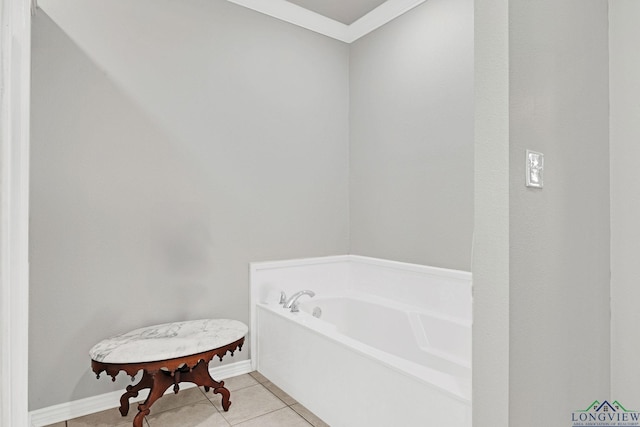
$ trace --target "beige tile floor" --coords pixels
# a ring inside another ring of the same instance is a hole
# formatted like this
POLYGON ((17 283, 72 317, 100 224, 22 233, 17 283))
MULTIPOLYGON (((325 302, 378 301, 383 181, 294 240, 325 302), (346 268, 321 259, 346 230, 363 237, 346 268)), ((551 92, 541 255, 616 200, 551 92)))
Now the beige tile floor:
MULTIPOLYGON (((329 426, 273 384, 258 372, 225 379, 225 385, 231 392, 232 405, 227 413, 223 411, 220 403, 221 395, 214 395, 211 390, 206 395, 202 388, 194 388, 182 390, 176 395, 172 394, 166 395, 153 404, 150 415, 145 418, 144 427, 227 427, 231 426, 248 427, 327 427, 329 426)), ((48 427, 120 427, 131 426, 133 418, 137 412, 133 403, 128 417, 121 417, 117 408, 54 424, 48 427)))

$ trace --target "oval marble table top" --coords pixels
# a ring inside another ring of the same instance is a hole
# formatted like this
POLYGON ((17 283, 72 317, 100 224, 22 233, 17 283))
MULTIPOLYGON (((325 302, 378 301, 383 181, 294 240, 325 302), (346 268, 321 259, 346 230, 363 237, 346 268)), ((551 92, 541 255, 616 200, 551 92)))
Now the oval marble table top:
POLYGON ((199 320, 169 323, 142 328, 105 339, 94 346, 90 351, 90 358, 96 362, 121 364, 153 362, 187 356, 212 350, 232 343, 244 337, 248 331, 248 327, 240 321, 227 319, 205 319, 199 320))

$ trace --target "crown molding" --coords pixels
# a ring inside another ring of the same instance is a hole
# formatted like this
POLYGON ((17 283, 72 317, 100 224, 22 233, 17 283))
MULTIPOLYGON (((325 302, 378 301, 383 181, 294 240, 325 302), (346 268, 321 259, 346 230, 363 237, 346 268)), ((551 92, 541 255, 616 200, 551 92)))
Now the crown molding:
POLYGON ((384 3, 350 25, 346 25, 284 0, 228 0, 228 1, 309 30, 347 43, 351 43, 368 34, 378 28, 426 1, 427 0, 388 0, 384 3))
POLYGON ((228 0, 228 1, 278 19, 307 29, 327 36, 347 43, 349 39, 348 30, 349 26, 316 13, 297 5, 284 0, 228 0))
POLYGON ((348 36, 347 43, 351 43, 366 35, 396 18, 425 2, 427 0, 388 0, 367 14, 348 26, 348 36))

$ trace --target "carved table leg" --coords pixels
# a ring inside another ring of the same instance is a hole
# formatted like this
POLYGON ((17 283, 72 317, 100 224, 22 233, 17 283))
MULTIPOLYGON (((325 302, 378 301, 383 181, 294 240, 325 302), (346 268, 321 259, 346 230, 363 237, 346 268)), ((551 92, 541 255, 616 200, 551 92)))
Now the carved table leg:
POLYGON ((162 371, 158 371, 148 374, 151 378, 152 384, 150 388, 149 396, 147 398, 144 403, 138 405, 138 412, 133 421, 133 427, 142 427, 143 423, 144 417, 150 413, 150 408, 156 400, 158 400, 170 386, 174 384, 172 377, 162 371))
POLYGON ((119 410, 123 417, 127 415, 130 407, 129 400, 132 397, 137 397, 140 390, 144 389, 151 388, 153 384, 153 377, 146 372, 148 371, 145 370, 141 379, 138 384, 134 385, 135 386, 130 385, 126 387, 126 392, 121 396, 120 401, 121 404, 119 410))
POLYGON ((229 390, 222 386, 224 382, 221 382, 221 386, 217 388, 214 388, 213 393, 216 394, 222 394, 222 406, 225 412, 228 411, 231 404, 230 398, 230 394, 229 390))
POLYGON ((217 382, 210 376, 208 368, 208 362, 201 360, 191 371, 182 373, 181 380, 194 383, 199 386, 204 386, 205 390, 213 389, 213 393, 222 395, 222 408, 227 412, 231 404, 229 390, 224 387, 224 381, 217 382))

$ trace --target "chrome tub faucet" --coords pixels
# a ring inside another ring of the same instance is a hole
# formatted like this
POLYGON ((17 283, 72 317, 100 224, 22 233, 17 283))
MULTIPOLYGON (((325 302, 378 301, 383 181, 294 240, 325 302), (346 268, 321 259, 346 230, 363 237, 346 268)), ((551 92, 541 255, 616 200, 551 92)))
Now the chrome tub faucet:
MULTIPOLYGON (((294 294, 283 302, 283 308, 291 309, 291 312, 299 312, 298 305, 298 299, 304 295, 312 297, 316 296, 314 292, 310 290, 303 290, 294 294)), ((281 295, 281 304, 284 299, 283 293, 281 295)))

